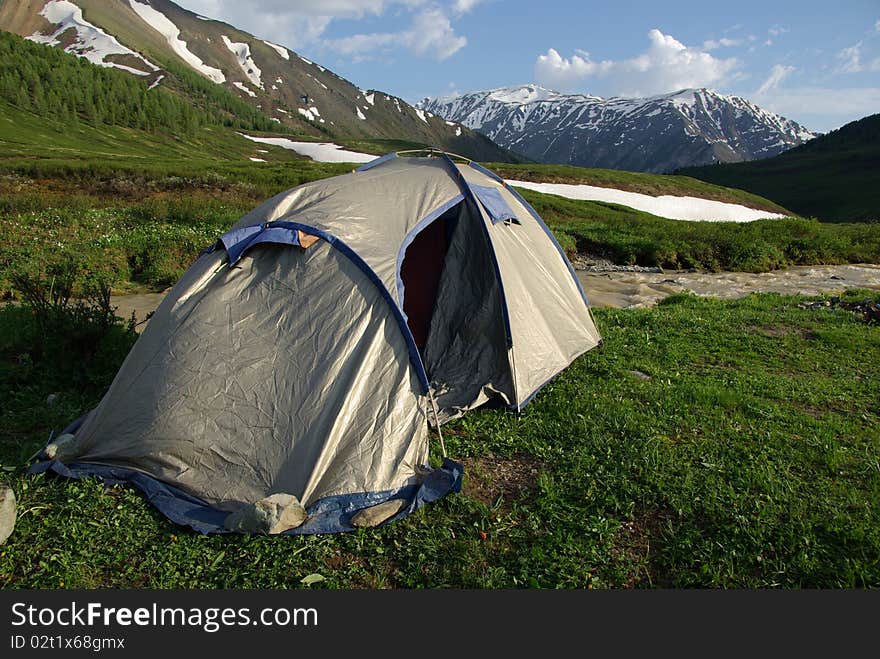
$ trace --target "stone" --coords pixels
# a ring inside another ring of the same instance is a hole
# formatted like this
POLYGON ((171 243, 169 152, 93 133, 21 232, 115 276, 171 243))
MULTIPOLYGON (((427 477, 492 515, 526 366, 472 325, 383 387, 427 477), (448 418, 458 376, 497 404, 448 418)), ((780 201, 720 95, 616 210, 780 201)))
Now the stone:
POLYGON ((66 463, 76 458, 80 455, 81 451, 77 437, 72 434, 69 433, 58 436, 54 441, 47 445, 43 452, 46 458, 52 460, 57 460, 63 463, 66 463))
POLYGON ((364 528, 375 527, 394 516, 403 510, 410 504, 406 499, 392 499, 383 503, 358 511, 352 518, 351 523, 356 527, 364 528))
POLYGON ((13 532, 16 521, 17 508, 15 495, 13 490, 8 485, 0 485, 0 545, 4 544, 13 532))
POLYGON ((304 508, 295 496, 281 493, 276 493, 257 502, 255 507, 266 511, 269 525, 267 533, 272 534, 278 534, 301 525, 307 518, 307 514, 304 508))
POLYGON ((58 401, 60 397, 58 393, 52 393, 47 396, 46 405, 50 407, 54 406, 58 401))
POLYGON ((299 526, 309 517, 296 496, 281 493, 277 493, 260 500, 254 504, 245 506, 227 516, 223 525, 230 531, 246 533, 279 534, 299 526))
POLYGON ((641 380, 650 380, 651 376, 641 371, 637 370, 629 370, 628 373, 635 378, 641 380))

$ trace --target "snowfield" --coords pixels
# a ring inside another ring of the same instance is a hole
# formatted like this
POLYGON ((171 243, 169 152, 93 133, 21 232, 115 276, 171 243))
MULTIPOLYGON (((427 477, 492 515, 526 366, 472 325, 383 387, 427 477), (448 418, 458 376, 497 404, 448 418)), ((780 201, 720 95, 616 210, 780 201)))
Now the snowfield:
POLYGON ((336 144, 330 143, 300 142, 278 137, 258 137, 238 133, 251 141, 282 147, 313 159, 318 162, 340 162, 363 163, 373 160, 378 156, 357 152, 349 151, 336 144))
POLYGON ((162 35, 175 53, 194 69, 218 84, 225 82, 225 76, 221 70, 207 65, 196 55, 189 50, 186 42, 180 39, 180 29, 163 14, 147 4, 133 0, 129 0, 130 6, 146 23, 162 35))
MULTIPOLYGON (((578 200, 603 201, 622 205, 668 219, 719 222, 749 222, 761 219, 778 219, 786 216, 780 214, 753 209, 740 205, 693 197, 664 195, 655 197, 643 194, 585 185, 542 183, 513 180, 506 180, 509 185, 578 200)), ((351 151, 332 143, 297 142, 286 138, 257 137, 239 133, 244 137, 253 141, 289 149, 319 162, 342 162, 363 163, 376 159, 375 155, 351 151)))
POLYGON ((252 84, 259 88, 263 89, 263 84, 261 78, 262 73, 254 61, 251 55, 250 47, 247 43, 239 42, 233 42, 225 35, 220 35, 228 50, 236 56, 240 67, 252 84))
POLYGON ((53 0, 45 4, 39 14, 58 27, 52 34, 46 35, 37 32, 27 38, 32 41, 47 45, 54 46, 60 43, 58 38, 65 32, 73 27, 77 35, 76 41, 65 48, 66 52, 83 57, 92 63, 100 66, 117 68, 137 75, 144 76, 159 69, 138 53, 124 46, 115 38, 84 19, 81 8, 66 0, 53 0), (142 61, 147 70, 142 70, 111 61, 106 61, 105 58, 112 55, 128 55, 142 61))
POLYGON ((540 183, 526 181, 508 180, 509 185, 578 200, 588 200, 615 203, 668 219, 697 221, 734 222, 749 222, 761 219, 778 219, 786 216, 780 214, 753 209, 740 205, 693 197, 664 195, 655 197, 649 195, 587 185, 540 183))

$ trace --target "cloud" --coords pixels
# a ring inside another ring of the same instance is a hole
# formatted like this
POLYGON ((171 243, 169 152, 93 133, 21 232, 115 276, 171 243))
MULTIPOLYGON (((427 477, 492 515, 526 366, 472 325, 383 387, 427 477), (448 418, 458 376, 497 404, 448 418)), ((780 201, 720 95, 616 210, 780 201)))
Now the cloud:
POLYGON ((326 47, 345 55, 355 55, 363 59, 366 55, 387 50, 399 45, 407 47, 417 55, 430 57, 442 61, 453 55, 467 44, 466 37, 457 35, 448 17, 439 8, 433 7, 416 14, 410 27, 404 31, 363 34, 357 34, 325 42, 326 47))
POLYGON ((804 123, 807 115, 812 118, 809 125, 812 129, 826 131, 862 117, 876 113, 880 103, 880 87, 853 87, 847 88, 802 87, 798 88, 772 89, 763 94, 756 94, 753 100, 763 107, 781 115, 793 118, 804 123))
POLYGON ((481 3, 484 0, 456 0, 453 6, 453 9, 456 14, 464 14, 470 12, 476 5, 481 3))
POLYGON ((703 50, 709 51, 717 49, 721 47, 732 47, 742 45, 745 41, 745 39, 733 39, 724 37, 718 40, 706 40, 703 44, 703 50))
POLYGON ((457 0, 443 7, 430 0, 300 0, 177 0, 183 6, 202 15, 231 23, 258 36, 295 49, 309 47, 314 51, 328 49, 361 61, 401 46, 420 56, 445 60, 467 44, 466 37, 456 34, 449 15, 460 16, 472 10, 481 0, 457 0), (404 16, 411 15, 410 27, 393 32, 358 33, 332 39, 327 39, 327 32, 332 22, 340 19, 351 20, 382 16, 393 9, 399 9, 404 16))
POLYGON ((877 20, 874 25, 874 28, 876 32, 880 32, 880 20, 877 20))
POLYGON ((572 90, 593 79, 605 81, 608 93, 627 96, 643 96, 670 92, 685 88, 715 86, 735 77, 740 63, 736 58, 719 59, 704 50, 688 47, 657 29, 653 29, 648 33, 649 47, 645 52, 631 59, 594 61, 586 51, 578 51, 570 58, 562 57, 553 47, 538 57, 535 64, 535 79, 538 83, 561 90, 572 90))
POLYGON ((788 76, 797 69, 793 66, 776 64, 772 67, 770 75, 768 77, 756 92, 756 95, 761 95, 777 88, 780 83, 788 76))
POLYGON ((838 72, 847 73, 856 73, 862 71, 861 56, 861 47, 862 43, 859 42, 854 45, 843 49, 837 53, 836 58, 842 62, 837 69, 838 72))
POLYGON ((768 34, 772 36, 779 36, 786 33, 790 31, 789 28, 776 26, 768 29, 768 34))

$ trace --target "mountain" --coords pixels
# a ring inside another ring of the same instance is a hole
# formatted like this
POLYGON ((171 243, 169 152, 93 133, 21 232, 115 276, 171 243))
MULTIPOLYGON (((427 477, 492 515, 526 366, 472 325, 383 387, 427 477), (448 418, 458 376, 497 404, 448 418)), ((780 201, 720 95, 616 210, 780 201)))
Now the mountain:
POLYGON ((814 216, 826 222, 880 221, 880 114, 875 114, 846 125, 772 158, 754 162, 717 165, 683 169, 676 172, 708 182, 743 189, 766 197, 804 216, 814 216))
POLYGON ((277 129, 319 139, 392 140, 439 146, 480 160, 512 161, 512 155, 477 132, 414 107, 397 97, 379 90, 360 88, 317 63, 308 60, 282 46, 258 38, 225 23, 200 16, 166 0, 5 0, 0 7, 0 28, 39 43, 64 49, 100 66, 121 70, 143 81, 149 88, 166 87, 200 105, 214 94, 206 89, 204 82, 225 89, 266 117, 277 129))
POLYGON ((801 125, 767 111, 740 97, 722 95, 706 89, 689 89, 650 98, 604 98, 582 94, 566 95, 533 84, 440 98, 426 98, 416 105, 422 109, 482 132, 498 144, 539 162, 661 173, 692 165, 749 160, 773 156, 816 136, 801 125))

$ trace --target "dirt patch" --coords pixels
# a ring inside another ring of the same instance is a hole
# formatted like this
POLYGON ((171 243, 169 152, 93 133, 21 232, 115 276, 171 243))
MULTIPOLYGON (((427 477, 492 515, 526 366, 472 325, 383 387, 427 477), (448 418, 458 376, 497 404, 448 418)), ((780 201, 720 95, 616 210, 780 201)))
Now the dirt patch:
POLYGON ((513 503, 530 498, 537 487, 537 479, 544 466, 543 462, 531 456, 521 453, 508 457, 503 457, 490 453, 478 458, 464 459, 465 477, 463 492, 466 496, 491 508, 498 506, 503 511, 508 510, 513 503))
POLYGON ((637 512, 632 520, 622 523, 615 534, 610 550, 611 563, 620 574, 621 584, 623 588, 650 587, 667 587, 672 585, 664 582, 653 566, 657 546, 664 525, 669 518, 668 514, 659 510, 637 512))

